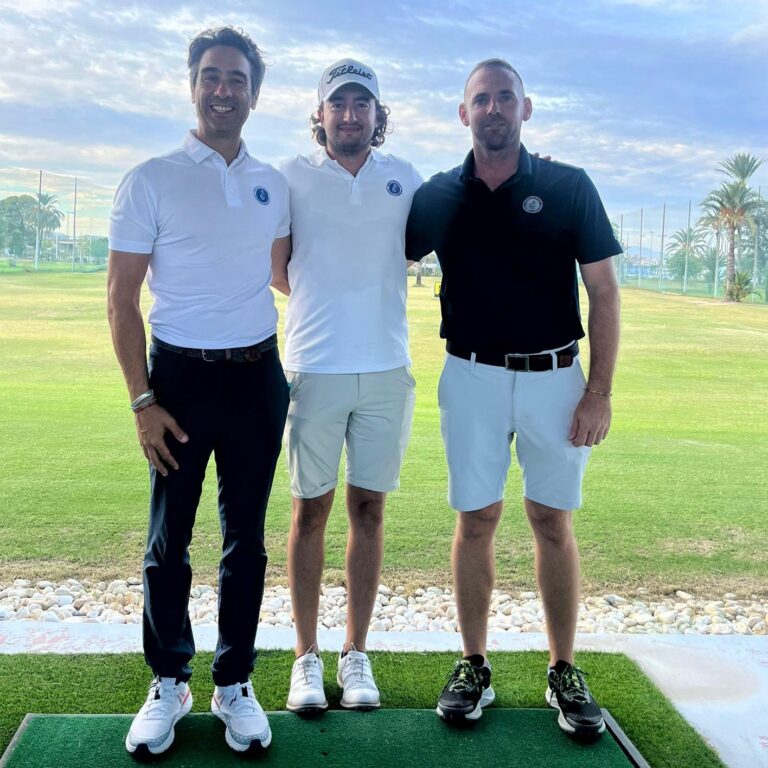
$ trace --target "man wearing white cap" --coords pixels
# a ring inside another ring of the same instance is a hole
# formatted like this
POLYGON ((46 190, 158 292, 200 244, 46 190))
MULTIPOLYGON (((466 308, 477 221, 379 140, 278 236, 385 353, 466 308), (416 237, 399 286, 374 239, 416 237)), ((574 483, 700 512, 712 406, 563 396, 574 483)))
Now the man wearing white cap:
POLYGON ((367 633, 379 583, 383 549, 383 516, 386 494, 399 486, 399 472, 410 432, 415 396, 407 339, 404 233, 411 200, 422 179, 411 164, 377 150, 385 140, 389 110, 380 103, 377 76, 368 65, 347 58, 326 68, 318 85, 318 109, 311 119, 312 132, 320 147, 308 156, 299 156, 280 168, 290 184, 293 252, 284 250, 273 258, 273 285, 290 296, 286 314, 286 373, 291 389, 286 441, 294 508, 288 547, 288 573, 298 642, 287 709, 305 713, 325 710, 328 705, 323 688, 323 664, 317 652, 318 605, 324 558, 324 531, 332 506, 342 450, 346 447, 346 500, 350 525, 346 553, 347 597, 346 637, 338 663, 337 683, 343 688, 342 706, 361 710, 379 707, 380 697, 365 650, 367 633))

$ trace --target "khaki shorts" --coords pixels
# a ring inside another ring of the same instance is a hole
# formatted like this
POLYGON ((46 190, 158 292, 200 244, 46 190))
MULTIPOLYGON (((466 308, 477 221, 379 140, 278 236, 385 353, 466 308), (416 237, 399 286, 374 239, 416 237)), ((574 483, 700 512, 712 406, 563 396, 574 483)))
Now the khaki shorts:
POLYGON ((399 473, 410 434, 415 400, 415 381, 406 366, 387 371, 359 374, 317 374, 285 371, 290 387, 290 402, 285 432, 286 450, 293 496, 299 498, 316 498, 336 487, 342 450, 346 445, 346 483, 370 491, 387 492, 399 488, 399 473))
POLYGON ((583 476, 591 450, 587 447, 573 447, 568 438, 574 411, 584 392, 585 378, 577 357, 570 367, 544 372, 517 372, 466 360, 447 354, 438 389, 442 431, 449 470, 449 504, 458 511, 478 510, 503 499, 506 480, 511 461, 511 442, 515 441, 517 458, 523 474, 524 495, 531 500, 557 509, 572 510, 581 506, 583 476))

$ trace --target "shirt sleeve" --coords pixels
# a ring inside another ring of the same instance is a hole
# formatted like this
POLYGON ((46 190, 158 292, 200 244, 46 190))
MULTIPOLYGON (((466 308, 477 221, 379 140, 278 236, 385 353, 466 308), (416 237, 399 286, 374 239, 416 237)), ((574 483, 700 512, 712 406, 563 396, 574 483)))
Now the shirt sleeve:
POLYGON ((573 224, 576 241, 576 259, 580 264, 593 263, 621 253, 622 248, 616 237, 596 188, 586 172, 581 169, 577 183, 574 200, 573 224))
POLYGON ((139 167, 127 173, 116 190, 110 217, 108 242, 110 249, 132 253, 151 254, 158 235, 157 210, 156 200, 150 189, 146 179, 139 167))
POLYGON ((406 260, 419 261, 425 256, 434 250, 434 244, 431 230, 430 207, 428 197, 428 184, 424 183, 417 190, 412 201, 411 207, 406 226, 405 249, 406 260))

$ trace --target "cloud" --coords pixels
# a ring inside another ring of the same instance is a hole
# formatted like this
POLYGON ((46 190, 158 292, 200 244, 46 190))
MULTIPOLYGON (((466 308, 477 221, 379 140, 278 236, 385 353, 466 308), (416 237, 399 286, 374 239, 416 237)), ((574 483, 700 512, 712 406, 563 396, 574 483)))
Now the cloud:
MULTIPOLYGON (((46 169, 88 175, 109 187, 133 164, 178 145, 184 130, 195 122, 185 62, 187 41, 203 27, 227 23, 246 28, 266 53, 269 67, 257 109, 246 125, 244 135, 251 151, 268 161, 313 149, 307 125, 320 72, 330 63, 349 54, 376 67, 395 130, 383 149, 407 157, 426 175, 458 164, 470 145, 470 135, 455 116, 466 74, 477 61, 494 54, 508 57, 521 70, 534 103, 534 117, 525 127, 524 138, 531 148, 588 168, 611 206, 635 206, 665 197, 700 196, 717 181, 713 170, 717 161, 741 149, 765 156, 768 109, 755 56, 763 54, 768 33, 768 0, 723 3, 646 0, 592 0, 535 4, 514 0, 487 0, 481 7, 467 0, 425 0, 406 5, 403 0, 381 6, 343 6, 332 14, 312 0, 291 0, 278 7, 245 0, 221 0, 217 7, 197 0, 23 0, 0 0, 0 165, 46 169)), ((768 187, 768 167, 756 181, 768 187)))

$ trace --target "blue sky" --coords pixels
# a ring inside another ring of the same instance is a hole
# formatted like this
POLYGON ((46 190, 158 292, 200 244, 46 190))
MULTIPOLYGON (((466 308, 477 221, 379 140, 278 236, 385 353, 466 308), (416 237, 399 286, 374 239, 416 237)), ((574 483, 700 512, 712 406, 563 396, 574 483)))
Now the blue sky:
MULTIPOLYGON (((224 23, 243 27, 264 50, 270 64, 257 110, 243 132, 252 153, 269 162, 313 149, 307 126, 320 73, 326 65, 348 54, 367 62, 378 71, 383 100, 391 107, 394 130, 384 149, 411 160, 425 176, 458 164, 471 144, 468 131, 458 122, 457 109, 466 75, 476 61, 493 55, 507 58, 521 73, 534 105, 533 117, 524 129, 523 140, 530 149, 588 169, 611 214, 666 203, 679 206, 692 197, 694 205, 719 182, 716 163, 739 150, 768 158, 768 0, 701 2, 690 0, 603 0, 537 3, 514 0, 378 2, 307 2, 303 0, 221 0, 215 6, 209 2, 82 0, 0 0, 0 168, 29 168, 69 174, 112 188, 129 166, 179 145, 184 131, 195 124, 185 65, 187 41, 203 28, 224 23)), ((768 192, 768 166, 754 178, 768 192)))

